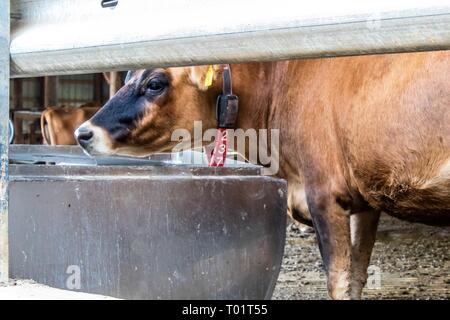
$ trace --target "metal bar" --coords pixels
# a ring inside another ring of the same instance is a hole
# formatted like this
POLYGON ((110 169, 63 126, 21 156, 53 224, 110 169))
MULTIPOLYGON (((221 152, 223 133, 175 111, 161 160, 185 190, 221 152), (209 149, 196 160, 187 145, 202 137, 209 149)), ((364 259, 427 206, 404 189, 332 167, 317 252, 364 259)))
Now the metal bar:
POLYGON ((131 69, 140 67, 163 66, 175 66, 199 64, 272 60, 379 53, 450 49, 450 5, 448 0, 369 0, 365 1, 353 0, 334 1, 330 0, 302 1, 278 0, 276 4, 269 0, 176 0, 168 2, 137 0, 119 1, 115 8, 102 8, 100 0, 19 0, 13 2, 12 12, 16 18, 12 26, 11 57, 11 73, 13 77, 35 76, 45 74, 67 74, 131 69))
POLYGON ((10 4, 9 0, 0 0, 0 282, 4 282, 8 281, 9 275, 8 223, 8 183, 9 179, 8 172, 8 154, 9 136, 8 132, 9 118, 9 51, 10 29, 10 4))

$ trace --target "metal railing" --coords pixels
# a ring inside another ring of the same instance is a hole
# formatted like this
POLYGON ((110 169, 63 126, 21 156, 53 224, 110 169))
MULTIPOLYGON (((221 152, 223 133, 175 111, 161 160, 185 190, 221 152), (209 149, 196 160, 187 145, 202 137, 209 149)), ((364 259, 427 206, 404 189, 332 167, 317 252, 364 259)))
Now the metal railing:
POLYGON ((11 76, 17 77, 58 74, 66 74, 133 69, 146 66, 175 66, 199 64, 222 63, 365 54, 446 49, 450 47, 450 4, 448 0, 340 0, 319 0, 311 1, 279 0, 275 2, 268 0, 186 0, 158 1, 136 0, 116 1, 84 0, 20 0, 12 2, 13 19, 11 34, 11 76))

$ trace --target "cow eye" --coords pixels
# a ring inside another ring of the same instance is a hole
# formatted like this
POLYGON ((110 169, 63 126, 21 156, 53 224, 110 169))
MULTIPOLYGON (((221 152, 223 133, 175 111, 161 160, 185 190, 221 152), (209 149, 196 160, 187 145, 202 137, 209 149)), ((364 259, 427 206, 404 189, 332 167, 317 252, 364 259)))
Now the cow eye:
POLYGON ((147 86, 147 90, 149 90, 153 93, 158 93, 162 91, 166 86, 166 83, 162 81, 159 79, 154 79, 150 80, 147 86))

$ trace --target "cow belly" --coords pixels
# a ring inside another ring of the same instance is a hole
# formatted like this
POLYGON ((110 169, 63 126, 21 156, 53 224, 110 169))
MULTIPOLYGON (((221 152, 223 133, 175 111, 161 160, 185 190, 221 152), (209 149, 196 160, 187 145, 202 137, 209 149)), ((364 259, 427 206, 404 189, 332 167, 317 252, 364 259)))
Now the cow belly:
POLYGON ((418 174, 412 176, 410 172, 405 172, 401 175, 397 173, 396 178, 392 178, 393 173, 385 182, 381 188, 373 189, 365 194, 372 205, 381 209, 387 213, 393 216, 403 220, 439 226, 450 226, 450 160, 447 160, 433 170, 433 164, 428 166, 429 170, 424 169, 416 171, 423 173, 422 177, 418 174), (434 174, 427 174, 431 170, 434 174))
POLYGON ((404 211, 400 211, 394 212, 385 211, 385 213, 399 219, 410 222, 424 224, 432 226, 439 226, 443 227, 446 226, 450 226, 450 209, 446 210, 433 211, 425 210, 417 210, 409 212, 404 211))

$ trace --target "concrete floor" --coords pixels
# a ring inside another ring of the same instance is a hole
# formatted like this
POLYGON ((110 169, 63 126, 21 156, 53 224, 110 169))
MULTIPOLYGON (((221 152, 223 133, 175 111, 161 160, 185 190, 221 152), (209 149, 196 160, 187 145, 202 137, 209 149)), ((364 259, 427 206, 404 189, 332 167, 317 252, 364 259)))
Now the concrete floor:
POLYGON ((49 287, 44 285, 38 284, 30 280, 12 280, 7 284, 0 284, 0 300, 107 300, 116 299, 111 297, 84 293, 58 289, 49 287))

